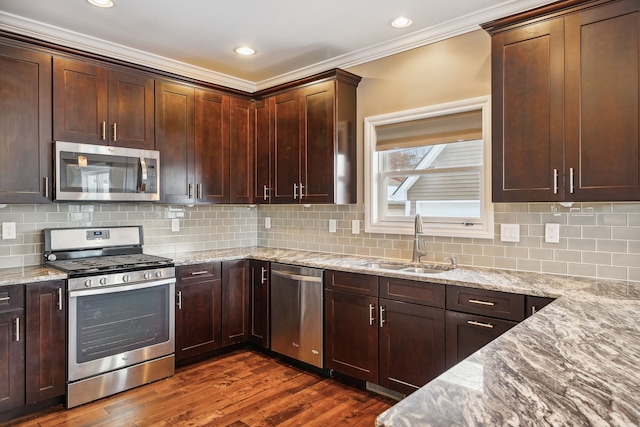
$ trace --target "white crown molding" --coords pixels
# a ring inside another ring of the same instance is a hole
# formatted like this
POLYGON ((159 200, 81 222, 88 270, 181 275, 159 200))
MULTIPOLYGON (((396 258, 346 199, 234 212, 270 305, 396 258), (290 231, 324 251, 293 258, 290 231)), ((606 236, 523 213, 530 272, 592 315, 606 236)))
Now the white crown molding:
POLYGON ((86 35, 0 11, 0 29, 56 44, 73 48, 165 71, 211 83, 252 93, 256 91, 256 84, 252 82, 182 62, 86 35))
POLYGON ((348 68, 423 46, 479 29, 480 23, 487 22, 550 3, 550 0, 507 0, 495 6, 430 27, 390 41, 352 52, 258 82, 253 82, 139 50, 111 42, 0 11, 0 29, 61 45, 165 71, 211 83, 251 93, 329 70, 335 68, 348 68))

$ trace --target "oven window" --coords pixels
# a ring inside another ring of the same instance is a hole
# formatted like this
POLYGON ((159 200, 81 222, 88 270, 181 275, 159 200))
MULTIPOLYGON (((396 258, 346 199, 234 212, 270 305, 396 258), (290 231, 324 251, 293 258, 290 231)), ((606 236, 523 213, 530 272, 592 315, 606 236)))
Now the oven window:
POLYGON ((170 332, 169 301, 169 285, 141 289, 87 296, 77 297, 77 357, 76 363, 82 363, 114 355, 168 341, 170 332))

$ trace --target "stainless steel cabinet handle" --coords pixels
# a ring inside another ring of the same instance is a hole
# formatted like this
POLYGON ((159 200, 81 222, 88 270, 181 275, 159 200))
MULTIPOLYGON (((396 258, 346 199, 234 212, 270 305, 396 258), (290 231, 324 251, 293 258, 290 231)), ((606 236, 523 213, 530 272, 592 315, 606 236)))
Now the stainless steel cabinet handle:
POLYGON ((492 324, 479 322, 470 320, 466 322, 468 323, 468 324, 485 328, 492 329, 494 326, 492 324))
POLYGON ((263 185, 263 200, 265 200, 265 202, 268 198, 268 189, 267 185, 263 185))
POLYGON ((494 302, 477 300, 475 299, 469 299, 468 302, 472 304, 482 305, 487 306, 494 306, 495 304, 494 302))
POLYGON ((205 270, 206 271, 201 271, 191 272, 190 275, 193 276, 208 274, 209 272, 205 270))
POLYGON ((537 308, 536 306, 532 306, 531 309, 531 315, 533 315, 537 312, 537 308))
POLYGON ((193 198, 193 184, 189 183, 191 184, 188 184, 188 198, 193 198))
POLYGON ((267 281, 267 277, 266 276, 267 271, 263 266, 261 269, 261 284, 263 284, 267 281))
POLYGON ((15 340, 16 342, 20 342, 20 319, 21 318, 17 317, 14 322, 15 328, 15 340))
POLYGON ((62 288, 58 288, 57 291, 57 306, 59 311, 62 311, 63 309, 62 290, 62 288))
POLYGON ((177 294, 177 306, 180 311, 182 308, 182 291, 178 291, 177 294))
POLYGON ((293 186, 293 199, 296 200, 297 198, 297 191, 298 187, 297 183, 294 183, 293 186))
POLYGON ((113 125, 113 141, 116 142, 117 140, 117 123, 114 122, 113 125))
POLYGON ((11 297, 9 296, 5 297, 0 297, 0 302, 1 302, 8 301, 6 302, 10 301, 11 297))
POLYGON ((203 184, 199 183, 196 185, 197 197, 198 199, 202 199, 202 185, 203 184))
POLYGON ((386 311, 383 306, 380 306, 379 309, 380 313, 379 314, 379 320, 380 328, 382 328, 383 327, 385 322, 384 315, 385 311, 386 311))
POLYGON ((573 194, 574 192, 574 168, 570 168, 570 193, 573 194))
POLYGON ((369 304, 369 322, 370 326, 372 326, 374 322, 374 312, 375 308, 373 304, 369 304))
POLYGON ((554 177, 553 175, 554 194, 557 194, 558 192, 558 169, 554 169, 553 171, 554 177))
POLYGON ((304 196, 303 189, 304 191, 304 186, 301 182, 299 185, 300 191, 299 197, 301 200, 304 196))
POLYGON ((101 138, 102 140, 106 140, 106 121, 103 121, 101 124, 101 138))
POLYGON ((49 179, 48 177, 44 177, 44 194, 45 198, 48 198, 49 196, 49 186, 48 181, 49 183, 49 179))

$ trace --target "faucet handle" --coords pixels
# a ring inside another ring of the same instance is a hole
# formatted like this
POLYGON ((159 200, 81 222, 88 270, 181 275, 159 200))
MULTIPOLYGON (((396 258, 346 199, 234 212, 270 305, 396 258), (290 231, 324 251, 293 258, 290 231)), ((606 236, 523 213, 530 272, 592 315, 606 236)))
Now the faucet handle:
POLYGON ((455 256, 451 256, 453 257, 447 257, 443 259, 451 261, 451 263, 452 267, 456 268, 458 267, 457 262, 457 257, 455 256))

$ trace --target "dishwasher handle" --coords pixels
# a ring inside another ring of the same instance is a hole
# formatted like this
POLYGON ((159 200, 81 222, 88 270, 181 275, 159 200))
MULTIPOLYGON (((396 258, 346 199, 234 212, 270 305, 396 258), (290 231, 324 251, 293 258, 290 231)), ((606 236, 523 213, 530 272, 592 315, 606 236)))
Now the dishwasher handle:
POLYGON ((312 276, 297 274, 291 272, 272 270, 271 273, 272 275, 276 275, 298 281, 313 282, 322 283, 322 277, 312 276))

